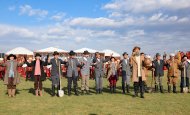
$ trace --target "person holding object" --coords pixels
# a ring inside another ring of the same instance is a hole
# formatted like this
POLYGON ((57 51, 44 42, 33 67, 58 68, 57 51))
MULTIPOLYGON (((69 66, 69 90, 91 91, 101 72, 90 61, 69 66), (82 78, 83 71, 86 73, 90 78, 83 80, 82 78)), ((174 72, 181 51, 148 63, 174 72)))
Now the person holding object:
POLYGON ((10 97, 15 97, 16 91, 16 84, 17 86, 20 82, 20 78, 18 74, 18 66, 22 65, 22 62, 18 63, 16 60, 16 56, 12 54, 11 54, 7 57, 7 61, 3 64, 0 64, 1 65, 6 67, 6 70, 4 80, 4 84, 7 85, 7 90, 9 98, 10 97))
POLYGON ((83 57, 78 61, 80 62, 82 67, 81 68, 82 81, 81 82, 81 94, 83 95, 84 94, 84 90, 86 90, 86 94, 89 95, 90 94, 89 89, 89 84, 90 70, 90 66, 92 65, 92 61, 90 57, 89 56, 89 55, 90 54, 87 50, 83 52, 83 57))
POLYGON ((68 85, 67 84, 68 92, 68 96, 72 95, 71 94, 71 89, 72 83, 73 81, 75 95, 78 96, 79 96, 78 91, 78 86, 77 82, 79 74, 78 76, 78 67, 82 67, 81 66, 77 58, 75 57, 76 53, 72 50, 69 52, 69 56, 70 56, 68 60, 67 61, 66 65, 67 69, 67 73, 68 85))
MULTIPOLYGON (((36 53, 35 58, 34 62, 33 60, 31 64, 32 68, 32 76, 34 79, 34 83, 35 95, 37 96, 41 95, 39 96, 42 96, 42 86, 43 88, 42 80, 43 82, 46 78, 46 74, 44 73, 44 69, 43 67, 47 65, 47 62, 42 61, 41 59, 41 55, 38 53, 36 53)), ((24 62, 28 65, 26 66, 29 66, 29 63, 25 60, 27 62, 24 62)))
POLYGON ((56 96, 55 95, 55 90, 57 87, 57 97, 58 95, 58 90, 60 90, 60 76, 62 76, 61 65, 62 64, 66 64, 66 62, 60 59, 59 58, 59 53, 56 51, 55 50, 53 54, 54 58, 50 60, 49 58, 48 61, 48 65, 53 65, 51 66, 52 70, 51 68, 51 73, 52 87, 52 97, 56 96))
POLYGON ((145 65, 143 64, 144 62, 143 58, 140 55, 140 47, 137 46, 133 48, 132 52, 133 52, 131 57, 130 60, 130 64, 132 67, 132 79, 134 83, 134 93, 135 91, 134 97, 137 97, 138 95, 138 91, 140 86, 140 97, 143 98, 144 98, 144 82, 146 79, 145 75, 144 68, 145 65))
POLYGON ((177 93, 176 88, 177 81, 179 74, 180 60, 176 59, 175 58, 175 54, 171 53, 170 55, 170 59, 168 60, 167 61, 168 75, 168 91, 170 94, 171 90, 171 86, 173 83, 173 93, 177 93))
POLYGON ((121 63, 122 73, 122 86, 123 94, 126 94, 126 89, 128 94, 129 92, 130 94, 129 88, 130 90, 130 85, 131 71, 131 66, 130 66, 128 54, 125 52, 123 54, 123 60, 121 60, 120 65, 121 63))
POLYGON ((162 93, 164 93, 164 91, 162 81, 164 74, 164 67, 165 63, 164 60, 161 59, 161 56, 158 52, 156 55, 156 58, 153 62, 154 75, 155 79, 155 92, 158 92, 158 85, 160 89, 161 94, 162 93))
MULTIPOLYGON (((95 68, 95 76, 96 90, 96 94, 102 94, 103 84, 104 69, 104 63, 108 62, 110 59, 102 59, 99 52, 96 52, 95 54, 95 58, 93 60, 93 65, 95 68)), ((111 58, 112 56, 114 54, 111 54, 111 58)))

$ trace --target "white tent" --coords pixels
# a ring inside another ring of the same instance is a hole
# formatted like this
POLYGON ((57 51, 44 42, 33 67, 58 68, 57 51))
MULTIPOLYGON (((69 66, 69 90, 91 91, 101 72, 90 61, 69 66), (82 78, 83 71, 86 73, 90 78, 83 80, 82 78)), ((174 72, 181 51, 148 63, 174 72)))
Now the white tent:
POLYGON ((6 55, 12 54, 17 55, 33 55, 33 52, 25 48, 21 47, 16 47, 18 48, 15 48, 7 52, 6 51, 6 55))
POLYGON ((113 57, 120 57, 120 54, 114 51, 108 49, 104 49, 106 50, 101 51, 105 53, 105 56, 111 56, 109 55, 113 54, 113 57))
POLYGON ((97 52, 98 51, 93 49, 87 48, 82 48, 74 51, 77 53, 82 53, 87 50, 88 52, 93 53, 97 52))
POLYGON ((49 52, 47 53, 51 53, 55 51, 56 51, 60 53, 62 53, 67 52, 67 51, 57 48, 53 47, 49 47, 44 49, 38 50, 35 52, 45 53, 49 52))

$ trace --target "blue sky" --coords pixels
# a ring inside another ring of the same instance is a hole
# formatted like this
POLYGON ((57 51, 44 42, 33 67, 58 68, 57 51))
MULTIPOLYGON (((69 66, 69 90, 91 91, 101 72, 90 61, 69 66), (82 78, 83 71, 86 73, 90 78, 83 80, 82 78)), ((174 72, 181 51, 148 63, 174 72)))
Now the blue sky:
POLYGON ((0 46, 1 52, 5 52, 15 47, 22 46, 32 50, 36 50, 52 46, 67 50, 76 49, 87 47, 98 50, 109 49, 113 50, 119 53, 126 51, 130 53, 133 47, 137 45, 142 47, 142 51, 148 54, 154 54, 157 52, 163 53, 165 51, 169 53, 179 50, 186 51, 190 50, 190 0, 146 0, 148 1, 140 0, 47 0, 40 0, 36 1, 32 0, 1 0, 0 7, 0 12, 1 16, 0 21, 0 46))

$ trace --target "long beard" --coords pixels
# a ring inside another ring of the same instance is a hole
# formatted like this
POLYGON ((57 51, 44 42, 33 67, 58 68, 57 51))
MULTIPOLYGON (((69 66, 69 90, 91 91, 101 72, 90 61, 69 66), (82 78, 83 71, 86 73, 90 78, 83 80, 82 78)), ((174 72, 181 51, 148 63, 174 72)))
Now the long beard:
POLYGON ((137 52, 136 51, 135 56, 139 56, 140 54, 141 53, 137 52))

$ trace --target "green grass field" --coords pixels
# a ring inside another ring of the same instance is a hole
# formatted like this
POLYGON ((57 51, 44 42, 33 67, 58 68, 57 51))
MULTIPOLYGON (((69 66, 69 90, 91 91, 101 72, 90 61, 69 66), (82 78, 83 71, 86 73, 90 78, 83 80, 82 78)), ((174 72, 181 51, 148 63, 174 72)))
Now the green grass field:
MULTIPOLYGON (((117 83, 117 94, 110 94, 108 87, 108 81, 104 78, 104 91, 103 95, 96 95, 94 88, 95 84, 94 80, 90 80, 91 92, 92 95, 77 96, 73 95, 69 97, 66 94, 63 98, 57 97, 51 97, 50 93, 51 89, 51 81, 47 79, 44 83, 43 97, 38 97, 34 96, 33 91, 33 82, 29 81, 25 82, 23 78, 21 84, 18 85, 17 90, 17 96, 14 98, 9 98, 6 94, 6 87, 1 80, 0 83, 0 115, 45 115, 97 115, 145 115, 143 114, 150 115, 156 114, 163 115, 189 115, 190 109, 190 94, 180 94, 182 93, 174 94, 172 93, 170 94, 166 92, 165 94, 157 93, 153 93, 145 94, 145 99, 137 98, 132 97, 133 93, 133 89, 131 89, 131 94, 127 95, 122 95, 121 84, 121 78, 117 83)), ((65 78, 62 79, 64 89, 66 89, 67 82, 65 78)), ((165 90, 167 89, 166 82, 166 78, 165 76, 164 85, 165 90)), ((77 82, 80 86, 81 81, 77 82)), ((179 85, 177 89, 179 93, 179 85)), ((149 81, 152 79, 149 77, 149 81)), ((150 86, 150 81, 149 84, 150 86)))

